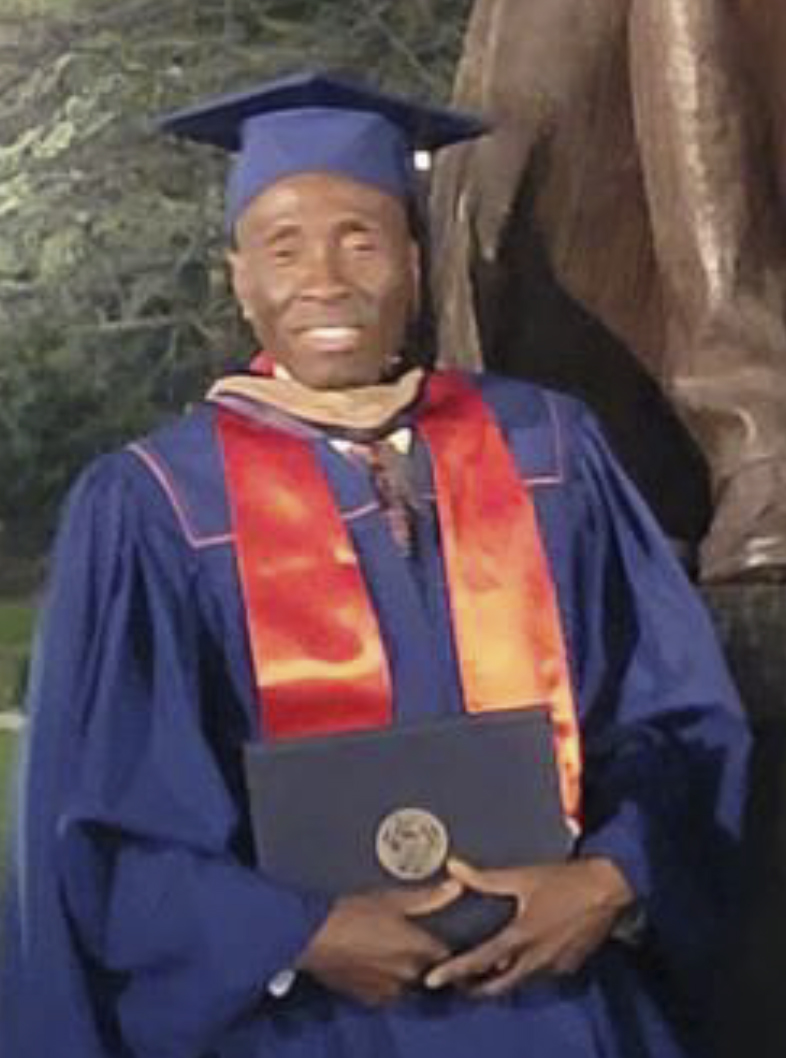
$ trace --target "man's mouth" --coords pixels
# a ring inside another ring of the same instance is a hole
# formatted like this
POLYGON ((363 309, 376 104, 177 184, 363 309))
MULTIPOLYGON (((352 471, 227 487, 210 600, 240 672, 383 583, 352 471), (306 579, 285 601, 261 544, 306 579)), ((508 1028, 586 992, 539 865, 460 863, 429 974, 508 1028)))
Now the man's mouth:
POLYGON ((304 328, 300 331, 301 338, 305 339, 309 344, 325 351, 339 351, 356 345, 361 333, 360 327, 341 325, 323 325, 304 328))

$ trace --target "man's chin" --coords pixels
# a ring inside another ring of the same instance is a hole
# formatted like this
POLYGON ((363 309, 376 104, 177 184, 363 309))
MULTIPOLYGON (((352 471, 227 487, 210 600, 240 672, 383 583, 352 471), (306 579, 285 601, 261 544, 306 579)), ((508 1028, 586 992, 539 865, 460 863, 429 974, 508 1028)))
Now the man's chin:
POLYGON ((381 376, 370 377, 366 376, 339 377, 321 378, 313 380, 300 380, 302 385, 317 391, 323 392, 352 390, 380 384, 383 380, 381 376))
POLYGON ((295 365, 290 365, 289 370, 293 377, 303 385, 313 389, 322 391, 351 389, 378 384, 383 380, 384 370, 382 364, 354 363, 350 353, 343 357, 339 354, 330 358, 330 363, 323 362, 317 367, 299 368, 295 365))

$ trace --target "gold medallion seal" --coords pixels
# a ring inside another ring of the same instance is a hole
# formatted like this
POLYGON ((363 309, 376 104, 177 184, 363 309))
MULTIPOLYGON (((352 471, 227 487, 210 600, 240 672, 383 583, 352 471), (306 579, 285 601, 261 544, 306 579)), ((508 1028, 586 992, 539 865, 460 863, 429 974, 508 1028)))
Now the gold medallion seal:
POLYGON ((379 825, 376 837, 376 851, 379 862, 388 873, 400 881, 412 882, 425 881, 433 876, 445 864, 449 849, 449 836, 445 825, 433 814, 423 809, 415 808, 400 808, 386 816, 379 825))

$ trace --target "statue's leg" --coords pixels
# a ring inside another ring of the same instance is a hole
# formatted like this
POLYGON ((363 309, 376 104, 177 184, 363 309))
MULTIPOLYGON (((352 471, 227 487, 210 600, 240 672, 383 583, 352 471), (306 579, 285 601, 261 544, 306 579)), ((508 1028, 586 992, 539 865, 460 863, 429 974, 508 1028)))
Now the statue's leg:
MULTIPOLYGON (((471 217, 477 195, 473 171, 476 165, 475 144, 464 144, 438 156, 433 181, 430 206, 432 261, 432 286, 437 307, 440 358, 443 363, 478 369, 482 364, 483 356, 475 312, 471 280, 472 254, 471 217)), ((499 19, 499 9, 505 5, 495 0, 476 0, 464 38, 462 55, 454 87, 454 101, 470 109, 488 111, 487 71, 494 61, 495 42, 498 38, 495 27, 499 19)))
POLYGON ((637 125, 658 258, 666 292, 668 318, 665 381, 681 414, 698 439, 710 463, 716 502, 714 520, 702 549, 702 575, 707 581, 786 574, 786 240, 776 198, 773 160, 759 131, 761 112, 753 78, 746 75, 741 59, 739 12, 721 0, 634 0, 631 15, 631 65, 637 125))
POLYGON ((736 0, 745 35, 748 66, 754 79, 756 87, 765 103, 771 141, 775 159, 778 194, 782 209, 786 212, 786 63, 786 4, 781 0, 736 0))
MULTIPOLYGON (((466 35, 454 93, 456 104, 488 113, 494 122, 494 135, 450 151, 437 163, 432 204, 435 294, 439 305, 440 345, 444 360, 478 366, 482 359, 474 312, 474 293, 470 279, 473 263, 482 262, 485 276, 494 277, 502 236, 536 144, 550 137, 565 111, 581 96, 625 16, 628 0, 476 0, 466 35)), ((497 309, 491 301, 485 314, 493 320, 497 309)))

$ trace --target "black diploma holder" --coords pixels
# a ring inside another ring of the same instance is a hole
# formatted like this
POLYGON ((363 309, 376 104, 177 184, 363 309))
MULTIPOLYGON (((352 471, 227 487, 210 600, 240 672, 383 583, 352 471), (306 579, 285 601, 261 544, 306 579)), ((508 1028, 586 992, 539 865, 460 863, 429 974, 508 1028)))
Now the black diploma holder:
MULTIPOLYGON (((534 865, 567 859, 573 837, 562 810, 549 709, 540 707, 466 715, 360 733, 286 740, 271 744, 249 743, 245 750, 245 772, 259 869, 276 882, 306 891, 345 895, 400 886, 425 886, 445 878, 445 860, 452 854, 482 868, 534 865)), ((417 920, 459 952, 498 932, 516 910, 514 898, 465 893, 451 906, 417 920)))

